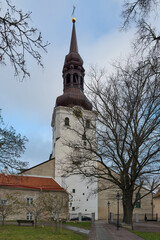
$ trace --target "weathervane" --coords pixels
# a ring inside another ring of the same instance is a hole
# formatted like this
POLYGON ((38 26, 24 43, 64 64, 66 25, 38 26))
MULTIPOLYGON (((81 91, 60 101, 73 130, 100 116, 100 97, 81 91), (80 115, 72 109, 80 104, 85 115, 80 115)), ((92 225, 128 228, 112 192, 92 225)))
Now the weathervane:
POLYGON ((73 5, 72 18, 72 22, 75 23, 76 22, 75 13, 76 6, 74 5, 73 5))
POLYGON ((76 7, 77 6, 73 5, 72 17, 75 17, 75 11, 76 7))

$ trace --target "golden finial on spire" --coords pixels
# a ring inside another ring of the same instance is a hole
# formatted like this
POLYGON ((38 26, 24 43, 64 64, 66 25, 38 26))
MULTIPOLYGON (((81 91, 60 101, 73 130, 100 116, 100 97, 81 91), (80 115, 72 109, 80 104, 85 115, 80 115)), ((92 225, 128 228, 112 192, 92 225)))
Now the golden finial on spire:
POLYGON ((74 23, 76 22, 76 18, 74 16, 72 19, 73 24, 74 23))

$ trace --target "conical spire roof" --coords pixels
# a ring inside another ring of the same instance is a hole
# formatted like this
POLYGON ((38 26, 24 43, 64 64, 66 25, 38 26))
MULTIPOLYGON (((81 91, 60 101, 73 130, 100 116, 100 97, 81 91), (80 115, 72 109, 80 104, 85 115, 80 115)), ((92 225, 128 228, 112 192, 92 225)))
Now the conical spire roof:
POLYGON ((78 53, 78 47, 76 33, 75 25, 75 21, 73 21, 72 36, 71 36, 70 51, 68 52, 72 53, 70 52, 74 52, 78 53))
POLYGON ((71 38, 69 54, 67 55, 66 55, 64 64, 64 68, 69 67, 72 65, 79 67, 77 66, 79 66, 83 68, 83 72, 84 70, 83 65, 83 61, 81 57, 78 52, 78 47, 76 34, 75 21, 76 21, 75 18, 72 19, 73 25, 71 38))

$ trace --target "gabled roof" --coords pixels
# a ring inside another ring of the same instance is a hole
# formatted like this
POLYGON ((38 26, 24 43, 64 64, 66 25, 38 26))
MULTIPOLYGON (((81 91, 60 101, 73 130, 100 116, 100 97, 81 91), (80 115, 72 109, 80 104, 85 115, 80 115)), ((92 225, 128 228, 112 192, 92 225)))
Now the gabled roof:
POLYGON ((55 159, 56 158, 52 158, 50 159, 45 161, 39 164, 33 166, 33 167, 26 169, 21 170, 21 172, 17 174, 20 174, 32 169, 34 169, 34 168, 44 164, 55 159))
POLYGON ((16 175, 12 175, 0 174, 0 187, 4 187, 19 188, 32 189, 39 190, 56 191, 66 191, 52 178, 42 177, 24 176, 16 175))

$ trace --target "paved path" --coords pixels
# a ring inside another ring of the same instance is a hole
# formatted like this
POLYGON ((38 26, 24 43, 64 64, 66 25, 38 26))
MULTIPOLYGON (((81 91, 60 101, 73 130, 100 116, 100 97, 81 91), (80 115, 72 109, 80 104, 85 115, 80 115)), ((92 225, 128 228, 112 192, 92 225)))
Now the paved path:
POLYGON ((80 228, 68 225, 64 224, 63 223, 63 228, 71 230, 76 232, 79 233, 87 235, 89 235, 90 230, 84 229, 85 228, 80 228))
POLYGON ((89 236, 89 240, 142 240, 142 238, 137 236, 134 234, 130 232, 124 228, 119 228, 119 230, 117 230, 116 226, 112 224, 107 224, 106 221, 96 221, 96 222, 92 224, 91 232, 90 232, 89 236))

